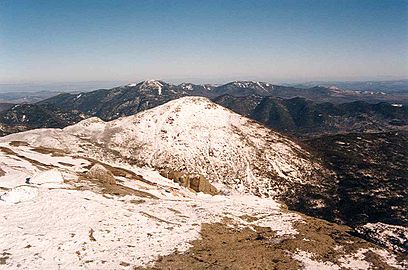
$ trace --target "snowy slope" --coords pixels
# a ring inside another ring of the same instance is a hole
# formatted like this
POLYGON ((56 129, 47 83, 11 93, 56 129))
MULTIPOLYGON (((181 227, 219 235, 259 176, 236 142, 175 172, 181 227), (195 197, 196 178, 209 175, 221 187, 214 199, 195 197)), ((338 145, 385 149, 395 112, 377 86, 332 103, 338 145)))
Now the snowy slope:
POLYGON ((125 158, 128 162, 142 166, 146 165, 160 170, 166 168, 191 174, 196 173, 203 175, 219 188, 228 189, 264 196, 281 195, 295 185, 310 183, 318 184, 320 177, 327 172, 317 163, 312 160, 310 154, 294 142, 278 133, 218 105, 203 97, 185 97, 167 103, 161 106, 130 116, 107 122, 94 117, 62 130, 37 130, 13 135, 1 140, 18 140, 27 141, 37 146, 54 147, 73 153, 80 152, 92 157, 103 158, 111 161, 125 158))
MULTIPOLYGON (((276 237, 269 243, 277 243, 295 238, 300 232, 295 227, 297 223, 309 222, 300 215, 283 209, 279 203, 267 198, 261 198, 251 195, 212 196, 193 192, 176 184, 168 179, 161 177, 158 172, 148 168, 140 168, 124 162, 120 164, 104 164, 86 157, 79 153, 71 154, 55 149, 34 146, 26 143, 18 142, 9 137, 9 141, 0 143, 0 269, 132 269, 138 266, 149 266, 161 256, 169 255, 175 252, 186 252, 192 245, 193 241, 200 238, 203 224, 221 223, 237 231, 247 228, 256 231, 260 226, 271 229, 276 237), (102 166, 111 171, 117 184, 103 183, 103 178, 95 179, 87 178, 89 171, 102 166), (118 190, 124 190, 128 193, 119 195, 118 190)), ((286 252, 293 260, 312 268, 318 266, 331 266, 335 269, 354 269, 348 266, 372 266, 372 262, 362 253, 357 258, 351 254, 340 252, 337 259, 323 262, 315 258, 315 254, 300 247, 295 253, 286 252)), ((382 256, 379 261, 403 270, 404 262, 396 261, 396 256, 388 251, 367 246, 363 253, 370 252, 382 256)), ((40 141, 36 134, 25 135, 29 138, 40 141)), ((344 248, 340 245, 331 247, 333 252, 344 248)), ((299 236, 302 242, 308 243, 312 240, 299 236)), ((46 130, 45 134, 55 135, 60 133, 46 130)), ((345 246, 344 250, 349 250, 351 246, 345 246)), ((49 140, 51 145, 57 142, 49 140)))
POLYGON ((290 222, 301 219, 297 215, 280 213, 280 205, 271 200, 264 200, 254 197, 236 197, 212 196, 193 193, 160 176, 157 172, 129 166, 135 173, 142 176, 145 181, 138 181, 117 176, 117 182, 134 190, 157 196, 158 200, 130 195, 119 197, 100 192, 89 182, 79 180, 83 172, 88 170, 90 162, 86 159, 69 155, 59 156, 54 153, 40 153, 38 148, 1 143, 0 164, 4 175, 0 176, 0 211, 2 215, 0 219, 0 249, 6 253, 7 270, 22 265, 24 269, 48 269, 67 268, 106 269, 129 268, 120 266, 121 261, 134 265, 144 265, 162 255, 170 254, 176 250, 183 251, 189 247, 188 242, 198 238, 201 222, 218 222, 224 217, 235 219, 239 223, 246 224, 238 217, 244 213, 249 214, 269 213, 266 217, 259 220, 259 225, 273 226, 280 235, 295 234, 290 222), (277 214, 272 223, 270 217, 277 214), (30 177, 29 185, 25 182, 30 177))
POLYGON ((221 183, 242 192, 249 192, 259 195, 274 195, 286 191, 292 184, 296 184, 317 181, 319 177, 318 173, 323 171, 319 164, 310 161, 309 154, 292 141, 250 120, 232 112, 201 97, 185 97, 133 116, 123 118, 103 124, 93 119, 79 123, 64 130, 71 135, 89 139, 99 143, 140 165, 147 165, 157 168, 165 168, 201 174, 216 183, 221 183))

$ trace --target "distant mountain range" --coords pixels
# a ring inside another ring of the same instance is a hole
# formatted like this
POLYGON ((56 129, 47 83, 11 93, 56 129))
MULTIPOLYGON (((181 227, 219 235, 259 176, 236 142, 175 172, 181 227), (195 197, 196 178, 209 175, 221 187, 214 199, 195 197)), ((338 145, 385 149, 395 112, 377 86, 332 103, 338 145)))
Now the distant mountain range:
POLYGON ((309 88, 300 88, 253 81, 236 81, 221 85, 183 83, 176 85, 157 80, 151 80, 108 89, 102 89, 89 92, 75 93, 64 93, 43 100, 32 105, 22 104, 0 111, 0 134, 5 134, 42 127, 64 127, 88 117, 96 116, 104 120, 112 120, 124 116, 128 116, 185 96, 202 96, 210 98, 221 105, 241 114, 254 119, 270 127, 289 134, 306 136, 322 134, 355 131, 384 131, 404 128, 408 123, 407 109, 408 99, 397 95, 377 92, 367 92, 344 90, 334 87, 327 87, 317 86, 309 88))
POLYGON ((202 96, 212 98, 228 94, 229 95, 238 97, 251 95, 268 96, 284 98, 302 97, 317 102, 327 102, 340 103, 358 100, 362 100, 373 103, 384 101, 408 103, 408 99, 402 99, 399 97, 382 93, 364 93, 333 88, 322 87, 300 88, 285 86, 274 85, 269 83, 249 81, 237 81, 218 86, 207 84, 203 85, 199 85, 188 83, 183 83, 179 85, 174 85, 162 81, 152 80, 109 89, 105 89, 75 94, 61 94, 42 101, 40 104, 50 103, 58 107, 65 109, 76 109, 88 114, 100 117, 101 119, 108 120, 135 113, 183 96, 202 96))
POLYGON ((356 91, 370 91, 390 93, 403 93, 408 94, 408 78, 403 80, 395 80, 373 81, 315 81, 299 84, 294 84, 290 86, 305 88, 311 87, 317 85, 328 87, 335 87, 343 89, 348 89, 356 91))

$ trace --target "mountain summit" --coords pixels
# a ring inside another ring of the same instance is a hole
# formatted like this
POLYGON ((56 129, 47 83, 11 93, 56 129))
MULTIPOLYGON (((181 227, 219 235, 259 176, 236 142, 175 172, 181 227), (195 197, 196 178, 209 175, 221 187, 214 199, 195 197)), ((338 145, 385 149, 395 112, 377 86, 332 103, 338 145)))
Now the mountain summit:
POLYGON ((52 132, 39 130, 13 135, 18 140, 30 139, 31 143, 46 147, 63 148, 66 152, 86 151, 89 157, 122 158, 140 166, 150 166, 160 170, 171 170, 184 173, 202 175, 219 188, 265 196, 280 196, 293 187, 308 183, 317 183, 324 168, 312 160, 309 153, 293 141, 247 118, 241 116, 202 97, 183 97, 152 109, 130 116, 107 122, 94 117, 59 131, 55 130, 52 132))

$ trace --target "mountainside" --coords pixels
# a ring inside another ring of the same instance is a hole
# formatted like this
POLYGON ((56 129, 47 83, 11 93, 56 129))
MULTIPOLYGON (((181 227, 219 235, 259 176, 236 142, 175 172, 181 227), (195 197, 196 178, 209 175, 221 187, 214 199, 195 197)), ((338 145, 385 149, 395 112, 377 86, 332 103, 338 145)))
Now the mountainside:
POLYGON ((360 133, 324 136, 304 141, 311 147, 311 151, 325 160, 325 166, 337 173, 333 176, 328 175, 321 184, 325 189, 311 185, 304 186, 302 190, 295 191, 297 196, 287 196, 284 200, 288 205, 290 209, 295 209, 304 213, 351 226, 365 237, 380 243, 388 242, 386 246, 392 246, 397 249, 407 252, 408 226, 408 168, 408 132, 388 132, 386 133, 360 133))
POLYGON ((408 132, 387 132, 383 133, 364 134, 360 133, 326 136, 310 139, 305 142, 322 155, 330 168, 336 171, 339 181, 333 189, 337 194, 336 198, 330 195, 327 201, 338 204, 336 207, 341 219, 347 219, 349 224, 359 224, 379 221, 391 224, 408 226, 408 190, 408 144, 408 132))
POLYGON ((249 95, 270 96, 288 98, 297 97, 295 96, 307 97, 311 99, 316 98, 322 99, 325 98, 330 97, 331 92, 329 88, 320 88, 316 87, 308 88, 298 88, 287 86, 274 85, 269 83, 262 82, 248 81, 235 81, 214 88, 213 92, 215 96, 229 95, 237 97, 247 96, 249 95))
POLYGON ((353 236, 350 228, 289 211, 273 200, 246 194, 232 195, 210 195, 196 192, 160 175, 158 171, 129 164, 126 159, 108 161, 89 157, 96 148, 92 143, 76 145, 75 137, 55 129, 30 131, 1 138, 0 146, 0 210, 2 217, 0 236, 0 269, 133 269, 234 269, 249 265, 256 269, 296 269, 307 267, 314 269, 352 269, 359 268, 390 269, 406 269, 408 262, 402 253, 392 251, 353 236), (65 146, 62 148, 48 148, 35 145, 65 146), (81 151, 66 152, 80 146, 81 151), (66 138, 59 143, 51 140, 66 138))
POLYGON ((18 104, 0 113, 0 135, 6 135, 11 133, 24 131, 37 128, 61 128, 78 122, 88 117, 83 113, 77 110, 67 110, 61 109, 50 104, 18 104))
POLYGON ((362 101, 357 101, 349 103, 338 104, 328 103, 318 103, 302 98, 285 99, 270 97, 253 96, 237 97, 225 95, 214 99, 215 102, 236 112, 258 121, 278 131, 297 136, 309 136, 334 133, 357 132, 376 132, 392 130, 408 129, 408 107, 403 105, 386 103, 385 102, 373 104, 362 101))
POLYGON ((92 157, 123 159, 132 164, 151 166, 161 171, 169 170, 191 174, 198 174, 202 175, 220 188, 224 187, 263 196, 278 196, 290 191, 292 187, 310 183, 318 184, 323 174, 327 173, 319 164, 313 160, 309 153, 289 139, 260 125, 253 121, 232 112, 202 97, 185 97, 137 114, 108 122, 95 118, 88 119, 60 131, 56 130, 49 131, 39 130, 13 135, 8 139, 29 141, 32 145, 56 148, 62 148, 72 152, 86 152, 92 157))
POLYGON ((78 110, 90 115, 99 117, 104 120, 111 120, 123 116, 131 115, 143 110, 155 107, 169 101, 185 96, 202 96, 212 98, 228 94, 237 97, 252 95, 267 96, 286 98, 303 97, 314 101, 323 102, 327 101, 337 103, 348 102, 358 100, 365 100, 370 102, 387 101, 394 101, 399 102, 401 100, 390 95, 380 94, 361 93, 323 87, 299 88, 275 85, 263 82, 245 81, 237 81, 218 86, 208 85, 210 84, 198 85, 187 83, 183 83, 179 85, 173 85, 162 81, 152 80, 109 89, 104 89, 77 94, 63 94, 41 101, 40 104, 49 103, 61 108, 69 110, 74 109, 78 110))
POLYGON ((305 98, 320 103, 325 102, 329 102, 337 104, 361 100, 371 103, 385 102, 392 102, 408 104, 408 96, 397 94, 399 93, 387 93, 376 91, 364 91, 346 90, 330 86, 321 86, 311 85, 300 87, 286 86, 270 84, 270 83, 250 81, 236 81, 215 87, 212 91, 212 97, 227 95, 237 97, 241 97, 255 95, 262 96, 277 97, 287 99, 298 97, 305 98))

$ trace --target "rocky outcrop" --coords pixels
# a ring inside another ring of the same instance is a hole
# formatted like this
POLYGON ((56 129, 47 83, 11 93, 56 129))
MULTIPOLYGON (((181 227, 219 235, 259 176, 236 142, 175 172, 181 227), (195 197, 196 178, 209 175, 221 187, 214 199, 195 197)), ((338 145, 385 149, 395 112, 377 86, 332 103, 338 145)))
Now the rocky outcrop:
POLYGON ((130 179, 137 180, 144 180, 140 177, 139 179, 139 175, 136 179, 131 173, 126 173, 126 170, 122 170, 118 168, 113 167, 106 164, 95 163, 85 174, 85 179, 94 183, 100 188, 100 192, 117 196, 134 195, 147 198, 156 199, 157 197, 144 191, 138 190, 122 185, 115 180, 115 175, 123 175, 130 179))
POLYGON ((208 194, 214 195, 219 194, 217 190, 204 176, 196 174, 189 174, 177 171, 171 170, 162 170, 160 173, 162 176, 172 180, 175 182, 180 184, 181 186, 189 188, 197 192, 202 192, 208 194))
POLYGON ((102 165, 97 163, 96 164, 92 166, 90 170, 86 173, 86 176, 92 179, 98 180, 100 182, 104 184, 113 185, 117 184, 113 174, 102 165))

